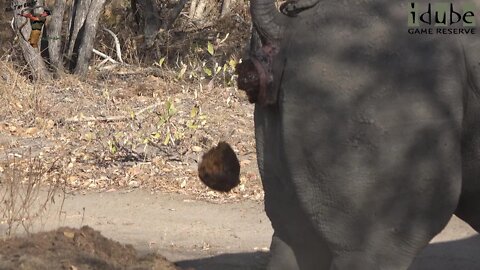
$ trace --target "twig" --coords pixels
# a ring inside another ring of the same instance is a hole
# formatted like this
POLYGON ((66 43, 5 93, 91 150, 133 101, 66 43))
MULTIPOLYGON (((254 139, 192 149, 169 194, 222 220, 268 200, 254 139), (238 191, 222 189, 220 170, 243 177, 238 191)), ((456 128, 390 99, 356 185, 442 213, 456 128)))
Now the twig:
POLYGON ((145 111, 155 108, 160 105, 161 105, 161 102, 157 102, 157 103, 150 105, 142 109, 141 109, 135 113, 135 116, 137 116, 144 113, 145 111))
POLYGON ((15 30, 14 24, 15 22, 15 18, 12 18, 11 22, 10 23, 11 29, 12 27, 13 32, 17 32, 15 30))
POLYGON ((101 67, 98 69, 101 71, 108 70, 112 70, 116 68, 117 66, 116 64, 112 64, 107 66, 101 67))
POLYGON ((109 61, 108 57, 107 59, 105 59, 97 65, 99 66, 99 67, 105 64, 109 61))
POLYGON ((118 62, 109 56, 95 49, 91 50, 97 55, 98 55, 103 58, 111 62, 112 63, 117 64, 118 62))
MULTIPOLYGON (((56 122, 65 123, 71 123, 92 122, 113 122, 124 121, 132 118, 132 116, 128 116, 123 115, 119 116, 110 116, 88 117, 84 117, 80 118, 76 117, 66 119, 63 121, 58 121, 56 122)), ((133 118, 135 118, 142 114, 146 111, 157 107, 162 104, 161 102, 157 102, 157 103, 150 105, 135 112, 134 113, 133 118)))
POLYGON ((63 120, 64 123, 71 123, 90 122, 112 122, 123 121, 131 117, 127 116, 108 116, 102 117, 104 116, 100 116, 98 117, 83 117, 81 118, 75 117, 63 120))
POLYGON ((106 28, 103 29, 110 34, 114 39, 116 50, 117 58, 120 63, 123 63, 122 55, 121 50, 120 43, 118 38, 115 33, 114 33, 110 30, 106 28))

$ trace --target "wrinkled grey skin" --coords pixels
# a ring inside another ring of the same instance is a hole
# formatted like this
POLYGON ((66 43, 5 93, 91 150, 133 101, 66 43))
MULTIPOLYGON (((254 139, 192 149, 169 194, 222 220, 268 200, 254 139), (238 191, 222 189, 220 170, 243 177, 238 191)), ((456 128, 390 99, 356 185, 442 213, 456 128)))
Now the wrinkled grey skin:
POLYGON ((265 208, 274 229, 269 270, 344 270, 407 269, 415 256, 447 223, 453 213, 480 231, 480 40, 477 35, 460 40, 459 36, 425 35, 408 35, 407 30, 407 1, 323 1, 291 18, 279 14, 270 0, 252 0, 250 5, 255 26, 264 38, 280 47, 280 52, 274 59, 279 67, 273 68, 280 85, 278 104, 271 106, 255 106, 255 123, 258 163, 265 191, 265 208))

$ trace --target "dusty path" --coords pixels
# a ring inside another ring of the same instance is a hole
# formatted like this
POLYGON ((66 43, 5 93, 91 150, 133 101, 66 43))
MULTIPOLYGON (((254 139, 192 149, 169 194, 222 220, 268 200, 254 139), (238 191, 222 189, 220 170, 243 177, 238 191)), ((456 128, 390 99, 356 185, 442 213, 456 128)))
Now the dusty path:
MULTIPOLYGON (((198 270, 237 270, 262 269, 268 255, 266 252, 272 232, 270 224, 263 210, 263 205, 249 201, 230 204, 213 204, 200 201, 195 201, 183 196, 172 194, 154 194, 140 190, 128 193, 117 192, 103 193, 89 193, 85 195, 68 195, 64 205, 64 212, 59 219, 53 212, 39 229, 51 229, 60 226, 73 226, 90 225, 104 235, 124 243, 130 243, 142 252, 152 252, 157 251, 172 261, 178 262, 180 266, 194 267, 198 270)), ((447 228, 419 255, 411 269, 416 270, 448 270, 452 269, 471 270, 480 269, 480 237, 468 226, 456 218, 453 218, 447 228)))

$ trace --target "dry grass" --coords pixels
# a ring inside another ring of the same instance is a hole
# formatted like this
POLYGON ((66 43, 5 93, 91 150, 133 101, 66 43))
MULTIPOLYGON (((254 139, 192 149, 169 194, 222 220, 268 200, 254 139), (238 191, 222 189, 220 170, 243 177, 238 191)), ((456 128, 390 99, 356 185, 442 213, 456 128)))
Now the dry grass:
POLYGON ((55 169, 56 164, 47 165, 39 158, 33 157, 21 159, 17 159, 18 154, 7 158, 0 167, 0 176, 1 181, 0 188, 0 196, 1 200, 0 209, 0 223, 4 226, 2 229, 7 237, 19 232, 18 229, 22 229, 23 232, 30 233, 34 223, 42 218, 43 214, 54 204, 59 194, 61 199, 64 199, 63 186, 59 180, 59 170, 55 169))
POLYGON ((0 60, 0 132, 0 153, 10 154, 31 151, 33 157, 41 157, 46 164, 58 164, 46 175, 63 175, 58 180, 71 192, 83 192, 87 190, 100 190, 146 188, 158 191, 177 192, 216 202, 234 201, 247 199, 263 200, 263 193, 256 166, 253 130, 253 107, 235 86, 234 67, 241 53, 239 44, 245 44, 245 34, 232 32, 227 36, 225 29, 210 28, 209 32, 197 40, 193 37, 187 42, 182 38, 170 42, 179 46, 174 50, 190 52, 183 56, 170 57, 163 63, 145 67, 129 65, 99 71, 93 68, 86 79, 64 74, 56 80, 35 84, 30 82, 21 73, 22 67, 16 65, 9 59, 0 60), (205 188, 197 178, 197 165, 202 154, 221 140, 229 142, 237 153, 242 166, 240 186, 227 194, 218 193, 205 188), (122 118, 121 121, 100 121, 111 116, 122 118), (149 107, 140 116, 134 113, 149 107), (98 121, 84 121, 88 117, 98 119, 98 121))

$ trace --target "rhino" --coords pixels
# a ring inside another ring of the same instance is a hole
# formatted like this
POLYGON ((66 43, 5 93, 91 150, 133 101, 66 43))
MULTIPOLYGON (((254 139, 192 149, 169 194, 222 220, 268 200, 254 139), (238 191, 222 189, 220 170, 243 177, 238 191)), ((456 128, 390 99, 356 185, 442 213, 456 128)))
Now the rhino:
POLYGON ((250 0, 253 25, 260 39, 260 45, 251 50, 238 69, 238 84, 255 104, 254 120, 258 165, 265 193, 265 209, 274 230, 271 245, 271 257, 267 270, 391 270, 408 269, 414 258, 446 225, 454 213, 478 232, 480 227, 480 40, 476 34, 471 14, 466 14, 463 2, 453 1, 445 10, 454 9, 453 18, 447 22, 445 28, 469 28, 469 34, 416 33, 408 30, 413 27, 437 29, 430 16, 427 1, 406 2, 377 0, 349 1, 310 0, 288 1, 278 9, 273 0, 250 0))

